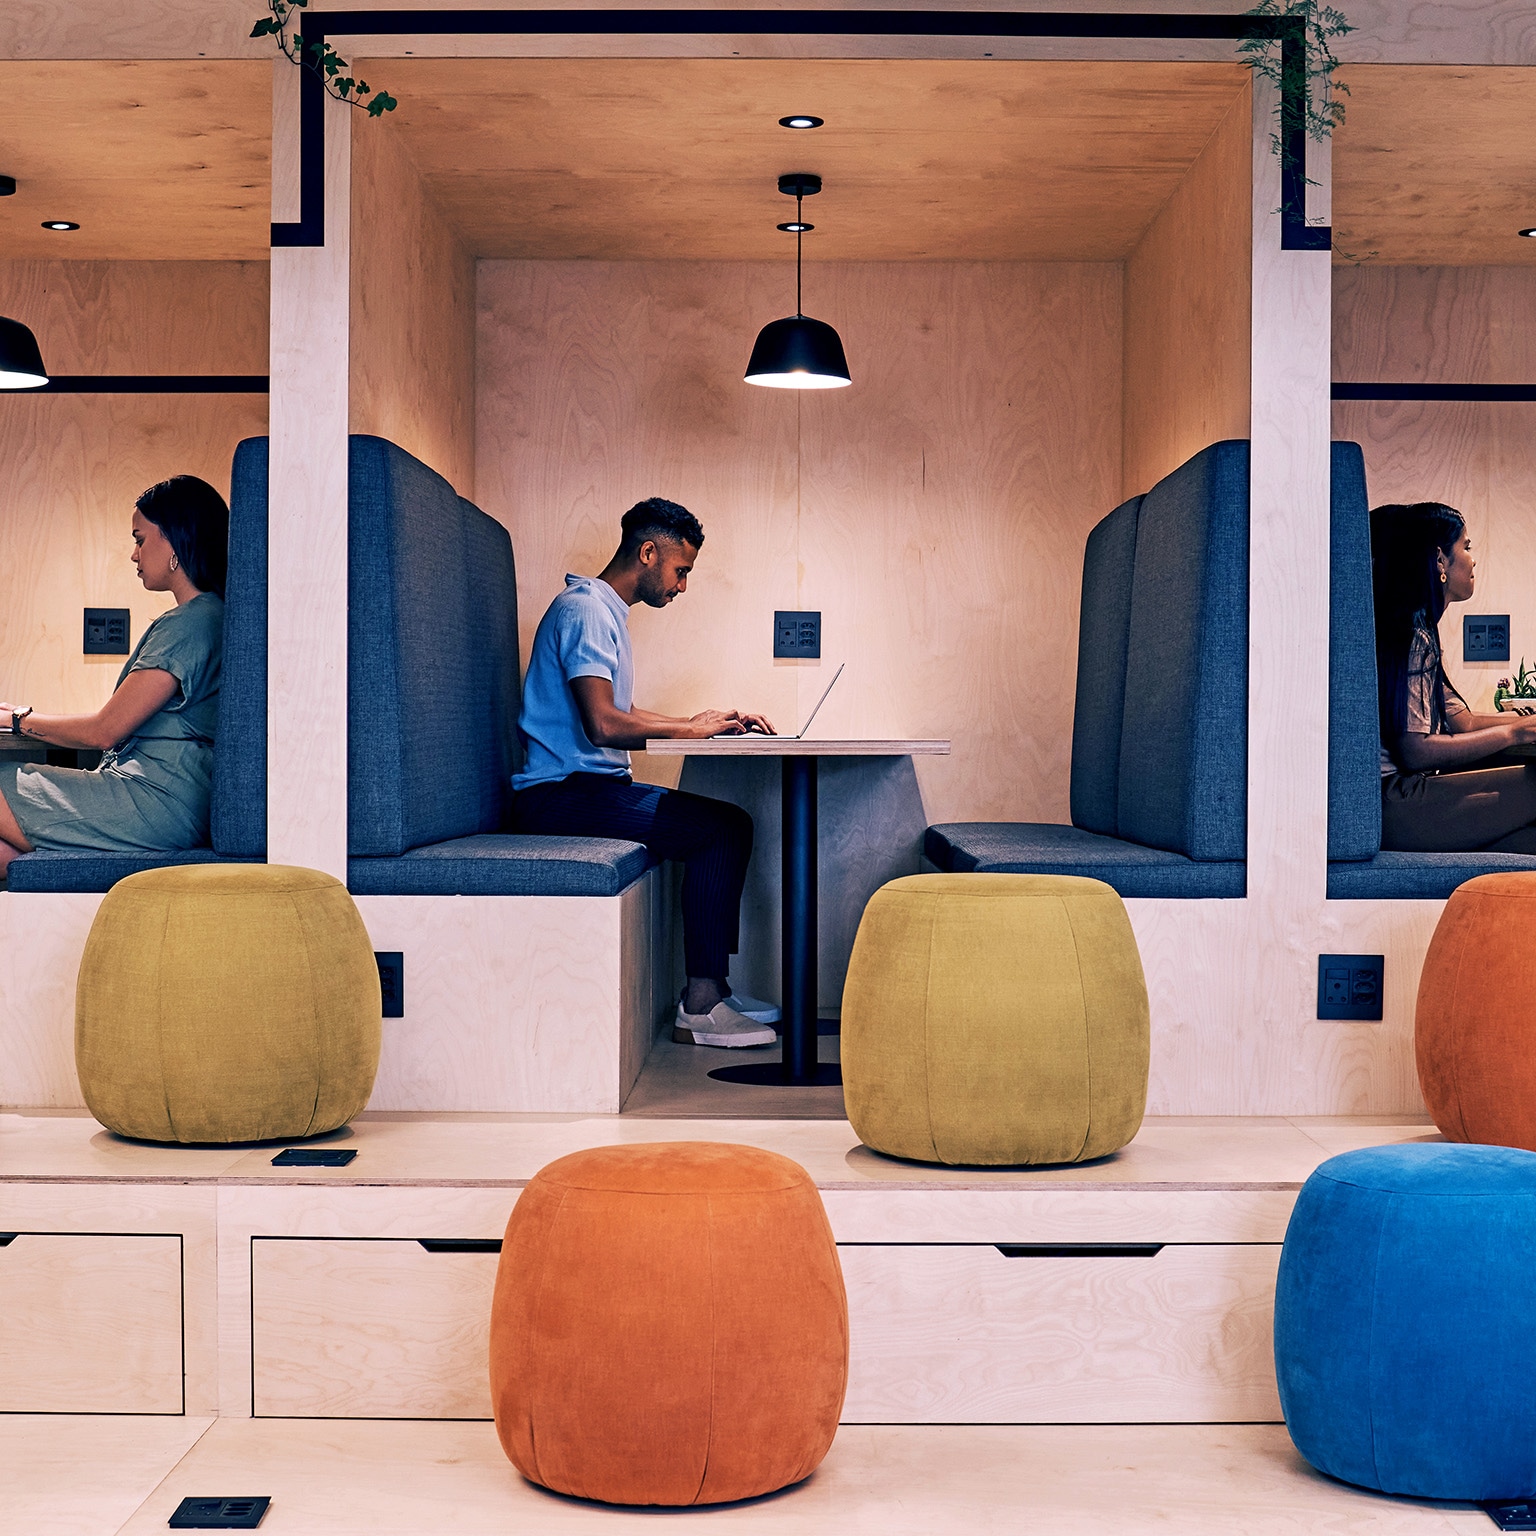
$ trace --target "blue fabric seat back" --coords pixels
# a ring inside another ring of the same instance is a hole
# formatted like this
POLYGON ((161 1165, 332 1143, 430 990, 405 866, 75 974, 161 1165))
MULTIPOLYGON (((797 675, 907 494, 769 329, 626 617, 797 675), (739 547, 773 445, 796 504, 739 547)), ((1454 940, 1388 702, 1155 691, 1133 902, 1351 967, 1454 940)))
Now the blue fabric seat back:
POLYGON ((1382 832, 1379 728, 1369 518, 1363 454, 1357 443, 1334 442, 1331 451, 1331 569, 1330 596, 1328 860, 1358 861, 1372 858, 1380 849, 1382 832))
POLYGON ((1143 498, 1137 495, 1103 518, 1090 533, 1085 547, 1081 594, 1077 671, 1071 757, 1070 812, 1073 826, 1112 837, 1119 827, 1118 804, 1121 740, 1138 512, 1143 498))
POLYGON ((471 612, 476 631, 472 656, 476 666, 475 695, 480 722, 478 728, 483 746, 477 757, 482 824, 499 828, 505 822, 510 796, 510 778, 518 766, 517 720, 520 706, 519 636, 514 555, 508 530, 464 498, 459 499, 465 523, 469 568, 471 612))
POLYGON ((479 603, 494 601, 495 571, 484 556, 488 530, 469 535, 464 505, 445 479, 398 447, 374 436, 352 436, 349 451, 348 784, 349 852, 354 856, 396 855, 421 845, 498 829, 499 816, 487 786, 496 747, 489 733, 483 694, 488 669, 477 654, 484 642, 479 603), (472 555, 479 555, 480 573, 472 578, 472 555))
POLYGON ((216 853, 233 858, 265 858, 267 849, 267 650, 268 560, 268 438, 242 440, 235 451, 231 480, 228 565, 219 715, 215 738, 210 840, 216 853))
POLYGON ((1202 451, 1147 492, 1139 509, 1127 655, 1118 790, 1118 835, 1206 862, 1246 858, 1248 663, 1249 444, 1226 440, 1202 451))

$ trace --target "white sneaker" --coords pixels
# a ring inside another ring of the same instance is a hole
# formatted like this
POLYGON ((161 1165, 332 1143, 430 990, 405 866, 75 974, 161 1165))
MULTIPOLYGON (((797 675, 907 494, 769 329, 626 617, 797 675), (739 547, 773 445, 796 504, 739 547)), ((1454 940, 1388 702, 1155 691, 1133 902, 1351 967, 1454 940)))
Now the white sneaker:
POLYGON ((779 1005, 738 992, 732 992, 724 1001, 736 1012, 748 1019, 761 1024, 778 1024, 782 1018, 782 1011, 779 1005))
POLYGON ((679 1043, 726 1048, 737 1048, 772 1045, 777 1037, 773 1028, 751 1021, 739 1013, 726 1000, 716 1004, 707 1014, 697 1015, 686 1012, 680 1001, 672 1038, 679 1043))

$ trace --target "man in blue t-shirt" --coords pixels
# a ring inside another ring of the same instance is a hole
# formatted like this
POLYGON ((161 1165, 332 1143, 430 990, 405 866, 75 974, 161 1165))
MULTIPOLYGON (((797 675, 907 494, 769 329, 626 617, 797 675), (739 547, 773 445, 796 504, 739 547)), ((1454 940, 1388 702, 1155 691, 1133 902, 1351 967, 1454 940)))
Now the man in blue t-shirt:
POLYGON ((650 738, 698 738, 774 729, 762 715, 709 709, 686 719, 656 714, 633 706, 634 668, 626 615, 637 601, 660 609, 683 593, 705 537, 701 525, 686 508, 660 497, 642 501, 623 515, 620 547, 597 578, 566 575, 566 588, 548 608, 535 634, 518 721, 525 766, 514 778, 514 826, 524 833, 619 838, 643 843, 655 858, 683 860, 682 906, 687 984, 678 1009, 674 1040, 728 1048, 772 1044, 778 1010, 732 993, 728 979, 729 956, 738 949, 740 903, 753 843, 753 820, 737 805, 632 781, 629 753, 650 738))

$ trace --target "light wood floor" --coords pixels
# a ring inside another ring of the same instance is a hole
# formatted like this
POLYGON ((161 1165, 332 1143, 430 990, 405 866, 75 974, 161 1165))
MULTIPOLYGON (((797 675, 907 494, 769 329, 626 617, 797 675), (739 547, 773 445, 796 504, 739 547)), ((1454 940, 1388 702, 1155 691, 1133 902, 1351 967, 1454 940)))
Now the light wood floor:
MULTIPOLYGON (((1294 1536, 1483 1535, 1494 1527, 1478 1508, 1385 1498, 1327 1480, 1301 1462, 1280 1426, 844 1427, 821 1469, 802 1485, 758 1501, 675 1516, 693 1536, 726 1531, 778 1536, 821 1536, 838 1529, 856 1536, 1021 1536, 1294 1536)), ((176 1504, 185 1496, 271 1496, 264 1536, 404 1536, 657 1531, 665 1512, 607 1508, 551 1495, 524 1482, 503 1457, 491 1425, 473 1423, 266 1421, 16 1416, 0 1419, 0 1532, 7 1536, 146 1536, 163 1531, 176 1504)))

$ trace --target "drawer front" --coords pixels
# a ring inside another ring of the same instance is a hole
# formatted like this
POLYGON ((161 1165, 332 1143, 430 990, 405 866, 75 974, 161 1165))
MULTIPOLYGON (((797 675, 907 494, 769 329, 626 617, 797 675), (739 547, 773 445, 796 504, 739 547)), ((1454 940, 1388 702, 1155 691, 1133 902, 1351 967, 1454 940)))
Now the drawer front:
POLYGON ((1272 1351, 1273 1298, 1280 1244, 1168 1246, 1142 1256, 1007 1256, 995 1246, 841 1246, 850 1309, 851 1367, 844 1423, 1083 1423, 1280 1421, 1272 1351))
POLYGON ((488 1329, 498 1256, 494 1245, 464 1252, 465 1245, 420 1243, 412 1240, 280 1239, 255 1238, 252 1243, 253 1413, 257 1416, 489 1419, 488 1329))
POLYGON ((183 1318, 181 1238, 172 1235, 67 1234, 20 1233, 0 1242, 0 1412, 179 1414, 183 1413, 183 1318))

